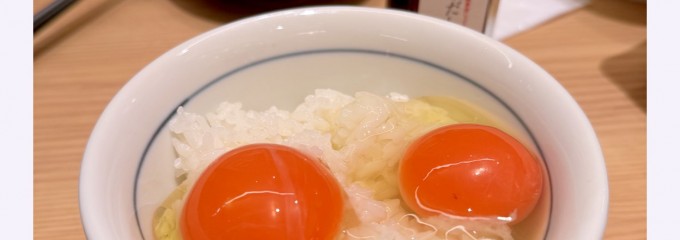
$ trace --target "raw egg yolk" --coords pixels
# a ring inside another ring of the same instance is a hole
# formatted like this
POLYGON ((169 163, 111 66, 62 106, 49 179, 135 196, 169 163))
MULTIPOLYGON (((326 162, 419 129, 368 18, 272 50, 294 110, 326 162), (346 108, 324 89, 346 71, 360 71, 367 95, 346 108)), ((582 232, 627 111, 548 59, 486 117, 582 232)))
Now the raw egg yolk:
POLYGON ((333 239, 338 232, 344 207, 340 186, 327 168, 317 160, 289 147, 271 144, 252 144, 235 149, 221 156, 203 172, 189 193, 182 211, 180 228, 184 240, 211 239, 333 239))
POLYGON ((462 217, 479 217, 496 219, 514 224, 522 220, 532 211, 541 195, 543 181, 542 168, 536 158, 519 142, 509 135, 495 128, 476 124, 457 124, 442 127, 431 131, 412 143, 401 162, 399 176, 401 194, 408 207, 418 214, 424 216, 431 216, 439 214, 462 217))

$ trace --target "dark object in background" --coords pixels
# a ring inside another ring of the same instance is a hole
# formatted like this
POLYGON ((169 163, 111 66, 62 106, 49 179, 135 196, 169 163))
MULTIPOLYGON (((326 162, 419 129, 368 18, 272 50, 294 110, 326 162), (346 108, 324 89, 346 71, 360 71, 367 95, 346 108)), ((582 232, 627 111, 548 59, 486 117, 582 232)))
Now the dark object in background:
POLYGON ((418 11, 418 7, 419 1, 409 0, 390 0, 388 6, 388 7, 393 8, 408 10, 416 12, 418 11))
POLYGON ((71 5, 76 1, 74 0, 55 0, 46 7, 34 15, 34 33, 38 31, 40 28, 46 24, 60 13, 71 5))
POLYGON ((365 0, 169 0, 181 8, 197 16, 214 21, 224 23, 233 21, 242 18, 262 13, 281 9, 311 6, 334 5, 357 5, 365 0))
POLYGON ((297 7, 319 5, 338 4, 357 3, 361 1, 350 1, 316 0, 221 0, 224 2, 229 2, 240 5, 245 7, 249 7, 255 9, 266 10, 264 11, 286 8, 297 7))

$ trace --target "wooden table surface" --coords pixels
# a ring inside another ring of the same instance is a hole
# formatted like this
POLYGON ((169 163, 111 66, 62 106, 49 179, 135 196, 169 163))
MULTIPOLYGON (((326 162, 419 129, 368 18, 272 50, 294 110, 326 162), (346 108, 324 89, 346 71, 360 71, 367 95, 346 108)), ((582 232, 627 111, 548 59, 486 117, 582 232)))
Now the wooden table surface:
MULTIPOLYGON (((34 238, 39 239, 84 239, 78 206, 78 178, 81 159, 88 138, 98 117, 115 93, 136 73, 155 58, 176 45, 198 34, 251 13, 249 9, 216 6, 217 0, 85 0, 78 2, 34 36, 34 238)), ((605 155, 610 187, 610 206, 605 239, 646 239, 646 5, 625 0, 595 0, 589 5, 503 41, 526 55, 548 71, 571 93, 584 110, 595 128, 605 155)), ((385 7, 385 0, 338 1, 374 7, 385 7)), ((34 0, 34 12, 48 4, 50 0, 34 0)))

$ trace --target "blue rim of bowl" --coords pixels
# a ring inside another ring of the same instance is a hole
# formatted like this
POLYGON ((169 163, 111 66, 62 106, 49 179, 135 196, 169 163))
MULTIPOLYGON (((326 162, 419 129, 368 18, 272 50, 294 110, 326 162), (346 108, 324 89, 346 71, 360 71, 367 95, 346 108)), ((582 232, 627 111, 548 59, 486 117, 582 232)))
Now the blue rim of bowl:
MULTIPOLYGON (((478 88, 490 96, 510 112, 520 123, 531 139, 532 143, 536 146, 538 153, 543 161, 546 161, 543 152, 534 135, 523 120, 506 102, 485 87, 473 80, 455 71, 437 64, 418 58, 398 53, 356 48, 328 48, 293 52, 270 57, 255 61, 236 68, 225 73, 212 80, 198 89, 182 101, 173 109, 170 112, 155 131, 144 149, 136 171, 133 189, 133 206, 135 215, 135 219, 141 238, 145 239, 139 217, 137 202, 137 189, 139 177, 146 157, 152 145, 162 130, 167 124, 176 114, 176 109, 189 103, 193 98, 220 81, 222 81, 235 74, 253 67, 266 63, 287 58, 318 54, 341 53, 348 53, 365 54, 396 58, 409 61, 427 66, 457 77, 469 83, 478 88)), ((551 196, 548 209, 548 220, 543 239, 546 238, 550 229, 550 222, 552 211, 553 200, 551 196)), ((545 167, 548 178, 548 184, 552 185, 549 169, 545 167)), ((549 186, 549 193, 552 197, 552 186, 549 186)))

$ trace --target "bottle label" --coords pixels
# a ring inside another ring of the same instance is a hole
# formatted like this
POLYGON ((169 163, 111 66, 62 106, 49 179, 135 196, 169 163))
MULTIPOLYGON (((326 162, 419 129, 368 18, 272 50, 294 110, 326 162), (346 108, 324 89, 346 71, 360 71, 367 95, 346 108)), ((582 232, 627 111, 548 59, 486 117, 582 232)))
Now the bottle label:
POLYGON ((498 5, 492 2, 495 0, 420 0, 418 6, 418 13, 447 20, 467 27, 482 33, 490 34, 490 27, 494 19, 495 9, 498 5))

